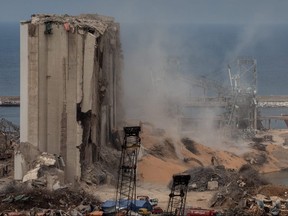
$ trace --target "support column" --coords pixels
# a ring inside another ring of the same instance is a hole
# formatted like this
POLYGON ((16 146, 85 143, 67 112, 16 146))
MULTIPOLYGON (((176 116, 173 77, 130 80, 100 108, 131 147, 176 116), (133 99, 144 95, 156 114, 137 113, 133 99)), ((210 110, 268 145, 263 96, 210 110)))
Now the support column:
POLYGON ((21 106, 20 113, 20 142, 27 142, 28 140, 28 71, 28 25, 25 23, 21 23, 20 30, 20 102, 21 106))

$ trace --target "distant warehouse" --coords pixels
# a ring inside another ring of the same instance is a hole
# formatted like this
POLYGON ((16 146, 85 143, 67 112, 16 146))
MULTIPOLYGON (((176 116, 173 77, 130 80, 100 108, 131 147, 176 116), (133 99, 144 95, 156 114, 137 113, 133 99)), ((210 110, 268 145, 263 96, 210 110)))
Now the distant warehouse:
MULTIPOLYGON (((83 170, 88 165, 96 161, 101 147, 109 142, 112 130, 116 128, 119 121, 117 117, 121 111, 118 97, 121 92, 121 48, 119 36, 119 25, 112 20, 114 18, 97 15, 64 16, 40 14, 42 15, 33 15, 30 21, 21 22, 21 82, 20 139, 21 143, 29 143, 39 151, 62 156, 65 163, 65 179, 71 182, 80 178, 83 170)), ((15 179, 21 179, 29 169, 24 152, 17 152, 24 155, 15 158, 15 179)))

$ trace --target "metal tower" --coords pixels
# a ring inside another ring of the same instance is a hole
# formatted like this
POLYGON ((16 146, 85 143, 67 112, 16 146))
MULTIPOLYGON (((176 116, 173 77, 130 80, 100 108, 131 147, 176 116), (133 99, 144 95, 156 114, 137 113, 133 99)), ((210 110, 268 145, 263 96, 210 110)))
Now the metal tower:
POLYGON ((228 71, 230 80, 230 84, 233 91, 252 93, 256 93, 257 89, 257 60, 250 57, 239 57, 237 60, 237 69, 236 67, 237 72, 233 75, 232 73, 230 65, 228 65, 228 71))
POLYGON ((122 147, 122 151, 120 160, 120 164, 118 172, 118 178, 116 198, 116 212, 120 212, 121 208, 127 209, 127 214, 130 209, 130 204, 136 200, 136 177, 137 159, 140 147, 141 141, 139 134, 141 130, 141 126, 136 126, 132 127, 123 127, 124 133, 124 141, 122 147))
POLYGON ((186 202, 186 198, 188 189, 188 185, 191 177, 189 174, 184 174, 180 175, 173 175, 173 183, 171 188, 171 192, 169 195, 169 199, 167 211, 168 215, 179 216, 184 216, 185 206, 186 202))
POLYGON ((232 92, 232 99, 227 107, 229 115, 228 125, 233 125, 240 129, 257 129, 257 110, 256 103, 257 81, 257 63, 256 59, 251 58, 247 57, 239 57, 237 60, 237 65, 238 69, 236 74, 232 75, 230 66, 228 66, 228 70, 232 92))

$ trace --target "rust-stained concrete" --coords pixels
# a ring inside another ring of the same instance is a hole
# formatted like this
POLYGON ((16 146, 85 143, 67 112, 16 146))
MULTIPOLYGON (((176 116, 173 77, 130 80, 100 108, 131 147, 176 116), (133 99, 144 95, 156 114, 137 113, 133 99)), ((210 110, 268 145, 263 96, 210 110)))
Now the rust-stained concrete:
MULTIPOLYGON (((29 143, 41 152, 46 152, 62 156, 65 162, 65 180, 73 183, 81 178, 81 174, 85 168, 98 160, 101 146, 107 145, 110 140, 112 130, 116 128, 119 121, 117 117, 120 112, 119 96, 121 92, 121 51, 119 35, 119 26, 112 18, 96 15, 64 16, 50 15, 33 15, 31 20, 21 23, 21 97, 20 126, 21 134, 20 141, 29 143)), ((18 161, 18 159, 23 157, 16 156, 15 167, 19 171, 23 165, 22 159, 18 161)), ((15 177, 22 178, 24 173, 22 169, 21 175, 15 173, 15 177)))

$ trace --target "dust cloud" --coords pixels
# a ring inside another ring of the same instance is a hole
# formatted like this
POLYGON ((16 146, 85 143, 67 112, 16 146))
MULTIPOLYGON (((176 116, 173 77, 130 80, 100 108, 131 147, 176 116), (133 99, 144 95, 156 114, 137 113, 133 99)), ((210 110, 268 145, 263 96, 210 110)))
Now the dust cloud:
MULTIPOLYGON (((132 23, 121 25, 121 38, 124 55, 123 88, 124 95, 123 102, 126 120, 132 119, 153 124, 155 128, 165 129, 168 135, 177 139, 184 137, 189 137, 194 140, 208 146, 225 149, 227 147, 224 143, 237 143, 228 136, 228 141, 226 131, 219 131, 218 121, 223 115, 226 110, 220 109, 198 109, 184 108, 186 104, 193 100, 204 100, 204 95, 213 97, 217 96, 215 88, 207 89, 211 92, 204 92, 202 80, 210 79, 231 89, 229 79, 227 65, 235 60, 239 56, 252 56, 253 52, 252 45, 257 40, 263 41, 268 36, 264 34, 260 36, 257 34, 258 28, 253 24, 243 26, 235 29, 230 26, 217 25, 197 26, 185 25, 171 26, 162 24, 132 23), (180 118, 188 119, 192 117, 197 120, 189 122, 184 126, 179 123, 180 118), (223 36, 223 32, 228 34, 223 36)), ((232 73, 239 72, 234 67, 232 73)))
POLYGON ((189 85, 180 80, 179 76, 179 71, 171 71, 171 67, 177 68, 175 64, 170 62, 171 53, 169 54, 166 47, 165 41, 167 30, 158 26, 141 26, 133 25, 134 30, 128 29, 134 33, 129 40, 124 39, 124 73, 123 82, 124 98, 123 102, 126 114, 126 119, 139 119, 139 120, 152 123, 156 127, 167 129, 177 129, 177 106, 186 100, 189 89, 189 85), (129 43, 125 45, 125 41, 129 43))
MULTIPOLYGON (((181 41, 182 36, 172 36, 168 26, 162 26, 142 24, 141 26, 130 24, 121 28, 124 54, 124 61, 123 84, 124 97, 123 102, 126 120, 137 119, 143 122, 149 122, 156 128, 165 129, 167 135, 176 140, 184 136, 195 138, 199 140, 204 144, 212 146, 217 144, 219 146, 222 141, 219 137, 215 128, 215 121, 219 116, 220 111, 211 109, 198 109, 196 113, 188 109, 188 111, 183 108, 191 99, 203 100, 203 88, 194 84, 200 81, 194 79, 194 68, 189 67, 189 64, 184 64, 191 52, 198 53, 201 48, 195 47, 190 51, 186 47, 187 40, 181 41), (194 133, 182 133, 179 121, 181 117, 198 117, 203 119, 193 126, 194 133)), ((178 157, 181 157, 177 146, 175 145, 178 157)), ((199 69, 195 69, 195 74, 200 73, 199 69)))

